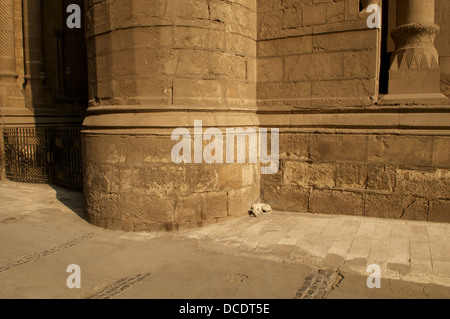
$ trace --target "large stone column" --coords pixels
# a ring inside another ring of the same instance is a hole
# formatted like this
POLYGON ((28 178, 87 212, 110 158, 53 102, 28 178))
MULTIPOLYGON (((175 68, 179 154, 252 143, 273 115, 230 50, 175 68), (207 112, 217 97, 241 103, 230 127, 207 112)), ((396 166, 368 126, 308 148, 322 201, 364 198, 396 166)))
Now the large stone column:
POLYGON ((23 0, 24 53, 25 65, 25 100, 27 108, 36 109, 51 106, 51 97, 45 83, 46 77, 44 65, 43 46, 42 19, 42 15, 41 0, 23 0))
POLYGON ((396 10, 397 27, 390 33, 395 43, 395 50, 391 62, 391 67, 389 73, 389 82, 388 97, 393 99, 398 98, 406 98, 414 96, 420 99, 436 99, 445 98, 440 93, 440 77, 439 56, 434 44, 435 35, 439 32, 439 26, 434 23, 434 0, 398 0, 396 10))
MULTIPOLYGON (((246 214, 259 195, 259 164, 250 161, 246 151, 245 162, 227 162, 226 128, 259 129, 255 110, 256 80, 256 1, 247 1, 243 4, 218 0, 148 0, 118 1, 106 0, 101 2, 88 0, 86 19, 90 92, 90 106, 82 131, 85 208, 89 222, 99 226, 130 231, 153 230, 172 230, 199 226, 246 214), (203 155, 209 151, 206 146, 223 133, 223 145, 218 143, 213 154, 223 159, 209 164, 203 155), (182 141, 189 145, 182 152, 187 162, 178 161, 179 149, 174 152, 174 146, 182 141)), ((235 155, 241 151, 233 149, 235 155)))
POLYGON ((14 23, 14 0, 0 0, 0 108, 20 107, 24 107, 24 99, 23 94, 16 81, 18 75, 16 71, 15 48, 14 23))

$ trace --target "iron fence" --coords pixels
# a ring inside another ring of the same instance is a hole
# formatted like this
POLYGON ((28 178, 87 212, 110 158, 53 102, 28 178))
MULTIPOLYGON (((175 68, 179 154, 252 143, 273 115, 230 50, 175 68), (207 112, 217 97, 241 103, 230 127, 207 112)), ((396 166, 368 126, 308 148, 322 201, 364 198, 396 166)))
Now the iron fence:
POLYGON ((6 177, 10 180, 19 182, 34 183, 47 183, 59 185, 74 190, 82 190, 82 184, 81 141, 81 128, 77 127, 63 128, 56 128, 43 127, 39 128, 4 128, 3 133, 5 151, 6 177))

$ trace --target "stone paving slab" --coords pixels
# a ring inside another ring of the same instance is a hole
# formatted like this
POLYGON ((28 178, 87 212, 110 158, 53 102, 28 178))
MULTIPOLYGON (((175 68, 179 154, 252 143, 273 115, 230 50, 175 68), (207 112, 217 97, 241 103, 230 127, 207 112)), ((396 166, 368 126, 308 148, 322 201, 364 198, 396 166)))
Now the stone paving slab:
POLYGON ((380 265, 382 281, 398 280, 407 283, 435 284, 450 287, 450 224, 381 219, 352 216, 321 215, 287 212, 275 212, 254 217, 244 216, 218 224, 170 233, 125 232, 102 229, 89 224, 83 219, 82 194, 46 185, 31 185, 0 181, 0 297, 51 298, 98 298, 102 297, 127 298, 227 298, 231 296, 239 298, 293 298, 304 287, 304 297, 315 292, 335 298, 343 297, 334 290, 330 293, 317 279, 317 291, 313 280, 310 287, 302 281, 321 270, 335 273, 358 274, 362 279, 357 284, 364 288, 368 264, 380 265), (65 266, 76 262, 85 270, 83 291, 67 291, 65 266), (55 282, 50 293, 38 288, 42 283, 55 282), (223 278, 245 278, 240 282, 231 283, 223 278))
MULTIPOLYGON (((367 267, 372 264, 380 265, 382 278, 406 280, 423 283, 427 282, 450 286, 450 253, 448 232, 450 228, 449 224, 432 223, 420 221, 410 221, 381 219, 365 217, 326 215, 313 215, 304 213, 274 212, 269 214, 251 218, 255 224, 249 226, 247 217, 237 219, 253 229, 251 238, 235 236, 234 246, 238 246, 243 250, 252 251, 247 244, 248 240, 265 242, 266 246, 265 258, 276 259, 284 262, 301 261, 317 266, 326 265, 354 271, 363 275, 367 275, 367 267), (294 223, 288 232, 280 231, 270 231, 271 247, 266 244, 268 236, 265 232, 271 223, 284 223, 283 218, 294 223), (275 248, 283 245, 283 249, 275 248), (263 224, 264 228, 256 226, 263 224), (258 228, 258 232, 253 231, 258 228)), ((214 234, 215 239, 214 243, 210 243, 207 236, 202 238, 195 229, 179 232, 175 236, 179 238, 196 238, 203 241, 210 246, 217 245, 222 237, 229 237, 242 231, 239 226, 239 222, 235 221, 231 224, 209 226, 201 232, 214 234)))

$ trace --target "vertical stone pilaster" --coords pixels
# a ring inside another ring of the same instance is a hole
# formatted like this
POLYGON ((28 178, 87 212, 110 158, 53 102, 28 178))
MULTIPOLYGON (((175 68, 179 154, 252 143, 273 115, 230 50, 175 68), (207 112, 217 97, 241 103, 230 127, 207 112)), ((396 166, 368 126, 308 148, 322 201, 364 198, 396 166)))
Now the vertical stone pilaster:
POLYGON ((46 78, 44 65, 42 27, 42 17, 41 0, 24 0, 23 5, 24 44, 25 68, 25 78, 26 82, 25 87, 25 100, 27 108, 37 108, 51 105, 51 97, 45 84, 46 78))
POLYGON ((0 0, 0 108, 9 107, 22 107, 25 105, 23 95, 16 82, 17 77, 15 55, 14 19, 14 0, 0 0))

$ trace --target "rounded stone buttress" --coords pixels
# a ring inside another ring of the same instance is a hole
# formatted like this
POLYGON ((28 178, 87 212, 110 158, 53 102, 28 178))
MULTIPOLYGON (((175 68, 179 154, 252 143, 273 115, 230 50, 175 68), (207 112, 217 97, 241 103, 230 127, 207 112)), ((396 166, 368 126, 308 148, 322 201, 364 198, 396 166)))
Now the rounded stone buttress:
POLYGON ((89 69, 90 107, 82 131, 85 208, 88 221, 98 226, 129 231, 173 230, 199 226, 246 214, 259 195, 260 164, 251 159, 253 150, 249 136, 244 139, 245 159, 238 159, 238 137, 233 148, 233 160, 227 160, 227 129, 240 129, 244 132, 258 131, 258 120, 255 112, 256 80, 256 1, 247 1, 245 5, 215 0, 107 1, 89 1, 86 14, 89 69), (213 151, 207 146, 215 140, 219 141, 213 151), (182 151, 178 148, 180 141, 185 147, 182 151), (186 160, 180 162, 177 153, 186 160), (221 152, 224 160, 218 159, 221 152), (208 156, 216 159, 212 163, 208 156))

